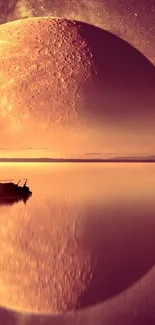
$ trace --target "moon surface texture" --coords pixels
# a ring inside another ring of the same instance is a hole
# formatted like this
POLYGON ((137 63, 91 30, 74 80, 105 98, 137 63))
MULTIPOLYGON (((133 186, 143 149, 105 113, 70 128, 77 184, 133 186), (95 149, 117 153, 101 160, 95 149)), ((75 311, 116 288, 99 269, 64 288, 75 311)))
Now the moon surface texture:
POLYGON ((147 152, 153 144, 151 139, 154 132, 155 104, 155 95, 154 91, 155 81, 155 71, 152 64, 136 50, 127 43, 112 34, 93 26, 74 21, 46 17, 44 18, 32 18, 8 23, 0 26, 0 117, 1 141, 4 147, 17 148, 17 142, 19 148, 29 147, 33 148, 48 147, 61 156, 68 156, 83 155, 87 152, 98 152, 106 154, 109 150, 120 153, 124 147, 126 151, 134 153, 143 142, 143 148, 147 152))
POLYGON ((64 0, 41 0, 37 1, 33 0, 1 0, 0 5, 0 23, 3 23, 19 19, 44 16, 52 16, 82 21, 96 26, 109 31, 127 41, 134 46, 145 55, 154 65, 155 61, 155 51, 154 47, 155 39, 155 29, 154 25, 155 13, 155 5, 154 0, 135 0, 137 1, 130 0, 126 1, 106 0, 78 0, 80 1, 72 0, 68 1, 64 0))

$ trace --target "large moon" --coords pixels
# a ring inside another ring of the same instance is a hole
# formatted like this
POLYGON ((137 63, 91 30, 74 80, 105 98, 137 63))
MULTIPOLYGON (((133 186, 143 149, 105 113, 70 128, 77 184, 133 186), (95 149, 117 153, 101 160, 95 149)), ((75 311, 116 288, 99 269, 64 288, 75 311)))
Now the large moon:
POLYGON ((154 89, 155 81, 155 69, 149 61, 131 46, 117 37, 99 28, 75 21, 45 17, 46 18, 32 18, 5 24, 0 26, 0 111, 1 142, 3 147, 14 148, 20 148, 29 147, 34 148, 49 147, 61 156, 81 156, 91 152, 98 152, 106 154, 110 150, 119 153, 125 150, 134 153, 138 149, 148 151, 153 144, 151 139, 154 132, 154 113, 155 97, 154 89))
MULTIPOLYGON (((34 18, 6 24, 0 26, 0 123, 1 145, 8 148, 37 147, 47 146, 61 155, 76 155, 80 157, 86 153, 105 152, 112 148, 119 153, 123 149, 134 152, 154 145, 154 141, 155 95, 154 89, 155 83, 155 70, 151 63, 131 46, 115 36, 93 26, 74 21, 70 21, 63 19, 41 18, 34 18)), ((26 311, 59 313, 78 308, 80 297, 84 300, 94 275, 93 270, 97 253, 101 254, 101 245, 91 246, 87 239, 87 223, 84 232, 77 224, 78 215, 84 216, 86 212, 80 204, 78 206, 70 205, 65 202, 60 206, 53 198, 53 219, 47 212, 45 220, 44 212, 38 205, 38 212, 33 220, 33 213, 21 215, 19 205, 19 213, 6 219, 5 213, 1 217, 2 227, 0 227, 3 250, 6 242, 5 256, 0 255, 2 271, 1 283, 4 291, 1 295, 1 304, 14 308, 19 308, 26 311), (28 250, 29 262, 20 258, 26 247, 28 250), (16 263, 12 263, 12 255, 18 256, 16 263), (41 257, 38 265, 38 249, 41 257), (21 292, 20 281, 25 289, 21 292), (26 236, 28 232, 32 241, 26 236), (38 226, 36 234, 36 223, 38 226), (6 227, 10 229, 11 235, 6 227), (11 284, 14 277, 15 282, 11 284)), ((102 263, 102 255, 99 259, 99 267, 102 263)), ((63 198, 66 191, 66 185, 63 189, 63 198)), ((102 287, 99 280, 97 289, 102 287)), ((102 232, 99 238, 105 238, 102 232)), ((94 211, 90 206, 91 213, 94 211)))

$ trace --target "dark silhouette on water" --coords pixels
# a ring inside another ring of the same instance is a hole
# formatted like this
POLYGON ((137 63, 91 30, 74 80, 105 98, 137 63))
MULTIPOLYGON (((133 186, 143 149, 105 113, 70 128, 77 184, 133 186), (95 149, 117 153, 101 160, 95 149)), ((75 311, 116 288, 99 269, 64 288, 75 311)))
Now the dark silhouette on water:
POLYGON ((11 205, 20 201, 22 201, 26 204, 27 201, 32 194, 32 193, 27 185, 27 180, 26 178, 23 186, 19 186, 20 181, 21 183, 21 178, 16 185, 14 182, 5 182, 5 181, 0 183, 0 205, 11 205))

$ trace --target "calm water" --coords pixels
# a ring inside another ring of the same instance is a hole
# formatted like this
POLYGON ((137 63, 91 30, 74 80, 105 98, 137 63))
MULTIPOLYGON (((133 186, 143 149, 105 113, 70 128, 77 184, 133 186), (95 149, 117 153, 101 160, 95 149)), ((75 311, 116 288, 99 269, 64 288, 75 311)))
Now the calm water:
POLYGON ((33 193, 25 205, 23 201, 10 205, 5 205, 2 201, 0 205, 0 304, 19 310, 59 313, 69 310, 83 308, 111 298, 131 286, 149 271, 155 262, 155 164, 132 163, 102 164, 57 164, 10 163, 0 165, 0 179, 14 178, 16 182, 23 177, 28 178, 28 184, 33 193))

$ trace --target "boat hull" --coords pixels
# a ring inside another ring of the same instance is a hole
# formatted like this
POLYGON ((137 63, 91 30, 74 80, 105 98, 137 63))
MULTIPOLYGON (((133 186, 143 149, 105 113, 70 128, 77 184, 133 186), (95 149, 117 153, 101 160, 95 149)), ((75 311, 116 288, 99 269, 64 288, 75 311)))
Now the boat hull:
POLYGON ((24 186, 22 187, 17 185, 13 183, 0 183, 0 204, 14 204, 12 203, 17 202, 21 200, 22 200, 25 202, 26 202, 28 198, 32 195, 32 193, 29 188, 30 187, 24 186))

